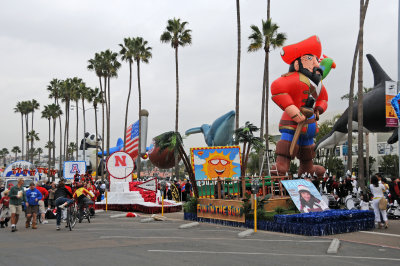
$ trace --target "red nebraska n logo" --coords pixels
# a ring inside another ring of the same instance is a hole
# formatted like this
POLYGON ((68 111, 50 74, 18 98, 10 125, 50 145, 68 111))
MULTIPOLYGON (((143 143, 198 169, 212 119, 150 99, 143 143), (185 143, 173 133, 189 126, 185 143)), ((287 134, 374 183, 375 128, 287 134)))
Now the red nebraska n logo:
POLYGON ((127 166, 126 161, 126 155, 123 155, 123 156, 119 157, 121 156, 115 156, 115 167, 116 167, 120 166, 121 163, 121 166, 127 166), (120 158, 122 157, 122 159, 120 158))

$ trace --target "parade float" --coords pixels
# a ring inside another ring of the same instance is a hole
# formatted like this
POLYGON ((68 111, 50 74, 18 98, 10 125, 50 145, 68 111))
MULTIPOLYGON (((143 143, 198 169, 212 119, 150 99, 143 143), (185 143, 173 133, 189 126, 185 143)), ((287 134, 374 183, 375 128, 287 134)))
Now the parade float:
MULTIPOLYGON (((284 47, 281 54, 283 61, 289 65, 289 72, 283 75, 272 83, 271 88, 272 99, 283 111, 279 127, 282 136, 276 147, 277 158, 274 167, 278 175, 251 179, 245 177, 239 166, 247 161, 245 150, 251 147, 243 145, 242 159, 239 146, 212 147, 218 134, 218 130, 211 131, 213 126, 204 125, 199 128, 189 129, 186 134, 203 133, 208 147, 191 149, 193 173, 195 174, 199 197, 191 199, 184 207, 184 219, 240 227, 304 235, 316 236, 367 230, 374 228, 374 215, 373 211, 353 210, 330 210, 315 187, 310 181, 302 179, 292 180, 287 174, 291 160, 296 157, 300 160, 299 175, 314 174, 321 178, 326 170, 321 166, 312 164, 315 154, 314 137, 318 130, 317 123, 319 116, 327 109, 328 93, 321 81, 335 65, 332 59, 325 57, 320 61, 322 49, 321 42, 317 36, 313 36, 303 41, 284 47)), ((224 145, 232 145, 228 140, 224 145)), ((233 135, 233 124, 230 134, 233 135)))
MULTIPOLYGON (((119 139, 116 146, 110 149, 110 155, 107 157, 106 166, 109 177, 109 182, 110 188, 102 201, 96 203, 96 209, 102 209, 124 211, 137 211, 147 213, 176 212, 182 210, 182 203, 171 200, 163 199, 160 192, 157 178, 151 178, 145 181, 133 181, 132 175, 135 168, 135 161, 139 155, 143 158, 147 158, 146 142, 147 136, 147 124, 148 112, 142 109, 141 116, 141 125, 142 129, 141 140, 141 147, 139 147, 139 121, 137 121, 127 128, 126 137, 126 147, 124 152, 123 141, 119 139)), ((97 155, 108 155, 106 151, 102 151, 97 155)))

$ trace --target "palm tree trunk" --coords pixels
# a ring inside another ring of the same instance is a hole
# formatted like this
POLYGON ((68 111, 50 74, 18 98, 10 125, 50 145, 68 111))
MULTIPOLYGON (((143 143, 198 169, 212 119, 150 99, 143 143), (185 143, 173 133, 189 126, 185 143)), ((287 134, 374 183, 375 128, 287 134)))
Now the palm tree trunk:
POLYGON ((267 0, 267 20, 271 19, 270 18, 270 0, 267 0))
POLYGON ((98 132, 97 115, 97 107, 98 106, 94 107, 95 115, 95 126, 96 142, 96 155, 95 153, 96 158, 95 173, 96 171, 95 180, 99 179, 98 178, 98 163, 99 165, 98 158, 98 142, 97 144, 98 136, 98 132))
MULTIPOLYGON (((49 130, 48 134, 49 132, 48 143, 48 168, 50 171, 51 163, 51 143, 50 145, 51 139, 51 125, 50 116, 48 120, 49 124, 49 130)), ((40 159, 39 160, 40 162, 40 159)))
MULTIPOLYGON (((265 97, 265 146, 265 150, 268 155, 269 147, 269 140, 268 135, 269 137, 269 103, 269 46, 268 48, 265 57, 265 81, 264 83, 266 96, 265 97)), ((270 176, 270 169, 268 157, 266 161, 267 165, 267 175, 270 176)))
POLYGON ((25 124, 26 135, 25 140, 26 138, 26 158, 28 162, 30 159, 29 152, 29 148, 28 133, 28 114, 26 114, 25 117, 25 122, 26 126, 25 124))
POLYGON ((68 161, 68 153, 67 148, 68 150, 67 144, 67 140, 68 122, 68 103, 66 100, 65 105, 65 118, 64 135, 64 149, 63 147, 64 153, 64 161, 68 161))
POLYGON ((110 131, 111 113, 111 107, 110 90, 110 77, 108 77, 108 82, 107 87, 108 93, 107 98, 108 96, 108 113, 107 130, 107 154, 110 155, 110 131))
MULTIPOLYGON (((176 73, 176 108, 175 127, 175 132, 179 132, 178 122, 179 122, 178 118, 179 118, 179 81, 178 54, 178 46, 176 46, 175 49, 175 53, 176 73)), ((175 178, 179 179, 179 158, 177 153, 175 153, 175 178)))
MULTIPOLYGON (((101 178, 104 183, 104 180, 104 145, 105 137, 104 133, 105 129, 104 124, 105 120, 104 105, 106 103, 105 100, 105 93, 102 93, 106 90, 105 89, 103 90, 100 76, 99 78, 100 86, 100 91, 101 89, 103 99, 102 100, 102 149, 101 160, 102 164, 101 171, 101 178)), ((106 107, 107 109, 107 104, 106 107)))
POLYGON ((236 4, 237 22, 238 42, 237 62, 237 67, 236 86, 236 104, 235 108, 236 116, 235 129, 236 131, 239 127, 239 105, 240 85, 240 67, 241 47, 241 34, 240 15, 240 0, 236 0, 236 4))
POLYGON ((34 114, 34 110, 32 111, 31 122, 31 130, 33 130, 33 126, 34 114))
MULTIPOLYGON (((267 53, 265 56, 264 66, 264 70, 262 88, 262 101, 261 110, 260 135, 260 139, 263 140, 264 138, 264 121, 266 96, 266 88, 265 84, 266 76, 266 66, 267 58, 266 60, 267 53)), ((259 159, 260 171, 258 172, 261 172, 263 167, 262 163, 263 157, 263 152, 261 148, 259 154, 259 159)), ((265 133, 266 139, 266 141, 268 141, 268 137, 265 133)))
POLYGON ((62 168, 62 128, 61 115, 59 118, 59 135, 60 133, 59 138, 59 172, 58 177, 60 177, 62 168))
POLYGON ((76 159, 74 160, 78 160, 78 137, 79 123, 78 104, 78 100, 75 101, 76 105, 76 143, 75 141, 76 145, 76 150, 75 155, 76 153, 76 159))
POLYGON ((84 126, 83 145, 84 146, 82 151, 83 153, 83 159, 86 163, 86 140, 85 136, 86 132, 86 124, 85 109, 84 98, 82 98, 83 117, 84 126))
MULTIPOLYGON (((129 69, 130 73, 129 82, 129 88, 127 100, 126 107, 125 118, 124 131, 122 137, 123 135, 124 141, 124 150, 125 152, 126 144, 126 137, 127 123, 128 113, 130 97, 131 93, 132 77, 132 64, 129 60, 129 69)), ((139 111, 140 113, 140 108, 139 111)), ((140 122, 140 119, 139 120, 140 122)))
POLYGON ((359 36, 360 36, 358 45, 359 49, 358 64, 358 153, 359 173, 358 175, 360 183, 360 186, 363 192, 366 192, 365 179, 364 172, 364 168, 363 136, 364 138, 363 129, 363 70, 363 32, 365 16, 366 11, 369 0, 364 4, 364 0, 360 0, 360 25, 359 36))
MULTIPOLYGON (((56 123, 56 118, 53 118, 53 145, 54 143, 53 150, 53 161, 52 165, 54 170, 56 168, 55 165, 56 159, 55 154, 56 144, 55 139, 56 123)), ((53 180, 51 181, 55 181, 55 175, 53 175, 53 180)), ((61 168, 58 170, 61 171, 61 168)), ((60 159, 61 161, 61 158, 60 159)))
POLYGON ((23 114, 21 111, 21 128, 22 136, 21 134, 22 140, 22 153, 21 157, 22 155, 21 159, 24 160, 24 125, 23 121, 24 123, 23 118, 24 120, 23 115, 23 114))
POLYGON ((15 152, 15 161, 17 161, 17 152, 15 152))
POLYGON ((137 167, 137 178, 140 178, 141 164, 141 95, 140 76, 140 62, 141 61, 137 60, 137 69, 138 87, 138 96, 139 114, 139 133, 138 148, 137 167))

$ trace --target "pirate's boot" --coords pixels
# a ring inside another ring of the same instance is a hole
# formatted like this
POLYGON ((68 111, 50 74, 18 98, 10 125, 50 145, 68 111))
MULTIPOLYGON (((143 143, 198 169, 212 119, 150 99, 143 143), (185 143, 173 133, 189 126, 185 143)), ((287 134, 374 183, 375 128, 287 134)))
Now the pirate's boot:
MULTIPOLYGON (((279 176, 283 176, 287 173, 288 173, 290 166, 290 162, 294 157, 295 156, 290 156, 290 148, 291 142, 286 140, 279 140, 276 146, 276 152, 277 156, 276 161, 276 167, 279 176)), ((297 154, 299 147, 296 143, 296 145, 293 154, 297 154)))
POLYGON ((297 155, 297 157, 300 161, 300 167, 299 165, 298 175, 300 176, 301 174, 308 173, 312 175, 315 173, 319 176, 323 175, 325 171, 324 167, 323 167, 319 165, 313 165, 313 160, 315 157, 315 152, 314 147, 315 149, 315 144, 310 145, 306 146, 301 146, 297 155))

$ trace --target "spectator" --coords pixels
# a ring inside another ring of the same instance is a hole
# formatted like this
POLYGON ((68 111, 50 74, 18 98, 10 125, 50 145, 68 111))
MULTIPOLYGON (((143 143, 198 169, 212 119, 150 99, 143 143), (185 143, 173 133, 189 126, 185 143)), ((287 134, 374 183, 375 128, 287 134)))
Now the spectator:
POLYGON ((19 215, 23 214, 22 213, 22 201, 26 202, 27 201, 26 196, 23 185, 24 183, 24 178, 19 178, 16 186, 12 186, 12 187, 9 194, 10 198, 10 202, 11 222, 11 231, 13 232, 17 231, 16 225, 17 225, 19 219, 19 215))
POLYGON ((39 190, 35 188, 35 184, 31 181, 29 188, 26 192, 26 199, 27 197, 26 206, 26 226, 24 227, 28 228, 30 227, 31 217, 32 219, 32 229, 37 229, 37 224, 36 226, 37 218, 37 214, 39 211, 39 201, 41 201, 43 197, 39 190))
POLYGON ((41 186, 42 184, 40 180, 37 184, 36 188, 39 190, 43 197, 42 198, 39 202, 39 212, 41 216, 41 221, 42 224, 46 224, 49 222, 46 220, 45 219, 46 210, 45 205, 45 201, 47 201, 49 194, 49 193, 46 188, 45 188, 41 186))
POLYGON ((73 203, 73 200, 69 199, 73 197, 72 193, 66 188, 64 181, 60 181, 54 196, 55 200, 55 204, 57 208, 56 223, 56 230, 60 230, 61 218, 61 212, 67 204, 73 203))
POLYGON ((389 184, 389 189, 391 197, 392 202, 394 203, 395 199, 400 205, 400 179, 395 177, 392 177, 392 181, 390 185, 389 184))
POLYGON ((378 178, 375 174, 371 179, 370 189, 373 195, 373 200, 372 205, 374 210, 375 216, 375 225, 377 228, 381 221, 381 219, 380 215, 383 215, 382 216, 384 223, 385 228, 388 228, 388 222, 386 210, 381 210, 379 207, 379 202, 384 196, 385 186, 380 183, 378 178))
POLYGON ((0 227, 3 228, 5 224, 8 228, 8 223, 10 216, 9 203, 10 199, 8 195, 9 195, 9 191, 7 190, 6 189, 3 193, 3 197, 0 200, 1 209, 0 220, 0 227))
POLYGON ((191 185, 189 181, 188 179, 185 185, 185 187, 186 199, 189 200, 191 193, 192 186, 191 185))
POLYGON ((49 202, 49 207, 53 209, 55 207, 55 203, 54 194, 56 190, 56 185, 53 181, 51 184, 51 187, 48 192, 49 192, 48 198, 49 202))

